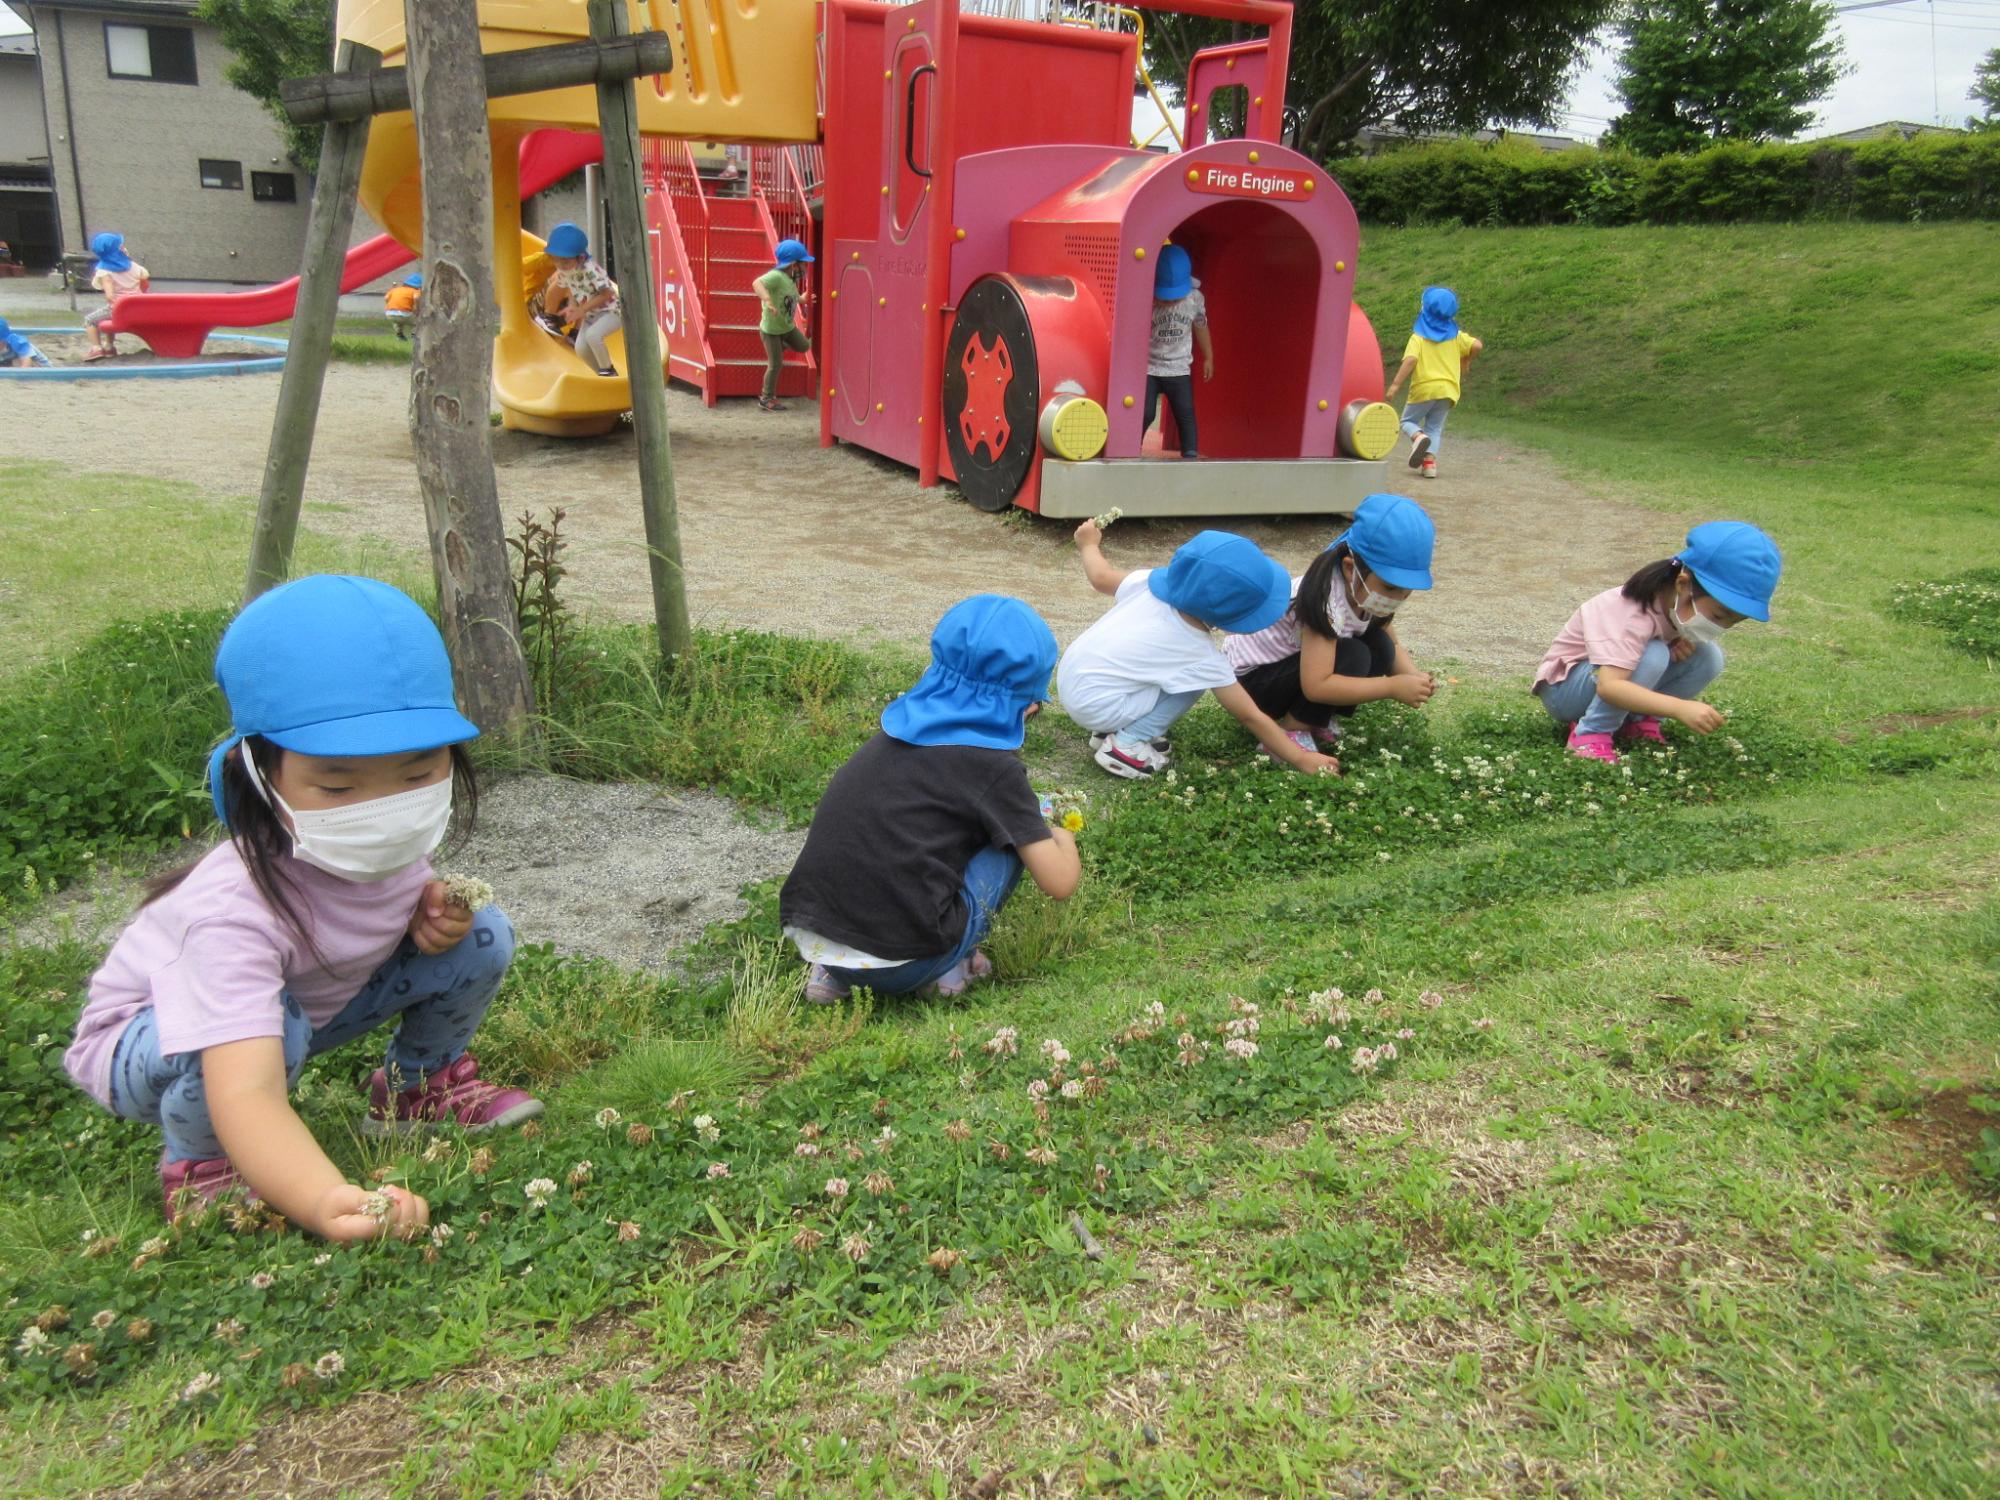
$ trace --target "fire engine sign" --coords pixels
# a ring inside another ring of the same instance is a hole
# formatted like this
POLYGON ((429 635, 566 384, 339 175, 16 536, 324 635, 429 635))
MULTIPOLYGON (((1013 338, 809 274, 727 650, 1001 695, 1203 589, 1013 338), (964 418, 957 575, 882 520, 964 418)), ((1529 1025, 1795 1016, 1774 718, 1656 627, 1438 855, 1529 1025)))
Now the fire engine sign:
POLYGON ((1295 201, 1309 198, 1315 185, 1310 176, 1284 168, 1265 168, 1252 164, 1210 162, 1189 169, 1185 175, 1190 190, 1208 194, 1295 201))

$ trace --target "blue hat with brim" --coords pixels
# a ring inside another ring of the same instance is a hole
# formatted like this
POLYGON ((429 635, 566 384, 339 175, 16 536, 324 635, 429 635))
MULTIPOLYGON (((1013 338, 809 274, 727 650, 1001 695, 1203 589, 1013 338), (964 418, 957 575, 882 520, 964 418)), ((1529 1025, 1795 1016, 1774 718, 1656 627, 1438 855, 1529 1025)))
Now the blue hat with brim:
POLYGON ((1425 288, 1420 301, 1420 311, 1412 330, 1419 336, 1435 342, 1444 342, 1456 339, 1460 331, 1456 320, 1459 306, 1456 294, 1448 287, 1433 286, 1425 288))
POLYGON ((1059 653, 1052 630, 1033 608, 1017 598, 983 593, 957 603, 942 616, 931 637, 932 664, 910 690, 885 708, 880 720, 883 731, 898 741, 921 746, 956 745, 1011 750, 1023 744, 1026 707, 1045 696, 1059 653))
POLYGON ((1329 549, 1345 542, 1367 569, 1392 587, 1419 590, 1429 589, 1434 585, 1430 567, 1434 549, 1435 525, 1421 506, 1411 498, 1386 492, 1368 495, 1356 509, 1351 525, 1329 544, 1329 549))
POLYGON ((1187 249, 1176 245, 1167 245, 1160 251, 1155 270, 1154 297, 1159 300, 1174 301, 1187 296, 1192 287, 1191 260, 1187 249))
POLYGON ((414 273, 404 278, 402 284, 407 287, 421 289, 424 284, 424 279, 422 273, 414 273))
POLYGON ((27 354, 33 347, 31 341, 24 336, 14 333, 8 320, 0 317, 0 347, 4 347, 11 356, 19 357, 27 354))
POLYGON ((1689 531, 1685 548, 1676 555, 1707 594, 1735 613, 1763 623, 1770 619, 1769 604, 1782 572, 1781 553, 1771 538, 1754 524, 1736 521, 1718 521, 1700 524, 1689 531))
POLYGON ((1290 607, 1292 595, 1290 574, 1246 537, 1209 529, 1198 534, 1176 551, 1166 568, 1152 569, 1147 579, 1150 591, 1164 602, 1210 626, 1235 634, 1254 632, 1275 623, 1290 607))
POLYGON ((90 248, 97 257, 96 271, 117 273, 130 269, 134 262, 125 250, 123 236, 114 232, 102 232, 92 238, 90 248))
POLYGON ((789 238, 780 241, 775 248, 776 263, 781 267, 799 263, 812 263, 815 258, 800 240, 789 238))
POLYGON ((209 758, 209 784, 217 815, 226 824, 221 775, 224 758, 245 736, 261 735, 285 750, 321 757, 410 753, 475 739, 481 731, 456 708, 450 662, 443 639, 429 616, 402 591, 371 578, 316 574, 275 588, 248 604, 225 631, 215 660, 215 678, 229 705, 233 730, 209 758))
POLYGON ((553 257, 566 259, 584 256, 588 251, 588 237, 583 229, 571 221, 561 221, 552 228, 545 243, 545 252, 553 257))

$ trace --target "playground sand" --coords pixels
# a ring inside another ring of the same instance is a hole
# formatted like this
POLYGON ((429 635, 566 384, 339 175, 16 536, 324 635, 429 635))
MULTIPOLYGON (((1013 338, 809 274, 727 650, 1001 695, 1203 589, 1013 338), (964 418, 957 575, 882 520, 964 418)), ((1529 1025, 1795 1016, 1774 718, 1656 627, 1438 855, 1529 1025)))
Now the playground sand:
MULTIPOLYGON (((924 491, 903 467, 851 448, 820 449, 815 407, 804 401, 775 416, 741 400, 706 409, 694 394, 675 389, 669 399, 690 607, 697 623, 922 646, 942 609, 970 592, 999 589, 1027 599, 1067 642, 1101 614, 1104 601, 1085 586, 1065 524, 976 512, 947 487, 924 491)), ((1443 454, 1444 478, 1429 483, 1394 462, 1388 484, 1418 497, 1438 520, 1437 593, 1408 608, 1398 628, 1419 661, 1525 676, 1578 602, 1677 546, 1687 520, 1604 497, 1562 477, 1543 456, 1497 443, 1452 437, 1443 454)), ((185 481, 227 503, 250 505, 260 482, 278 381, 53 382, 9 389, 0 454, 49 458, 48 433, 115 432, 115 448, 97 447, 103 467, 185 481)), ((598 618, 646 619, 651 605, 630 429, 583 443, 495 430, 494 448, 504 515, 566 507, 571 604, 598 618)), ((304 521, 317 530, 379 537, 423 560, 428 545, 407 427, 408 374, 402 367, 335 363, 328 372, 304 521)), ((1336 534, 1339 522, 1319 518, 1215 520, 1255 539, 1296 574, 1336 534)), ((1110 532, 1106 551, 1120 567, 1161 564, 1202 522, 1124 520, 1110 532)))

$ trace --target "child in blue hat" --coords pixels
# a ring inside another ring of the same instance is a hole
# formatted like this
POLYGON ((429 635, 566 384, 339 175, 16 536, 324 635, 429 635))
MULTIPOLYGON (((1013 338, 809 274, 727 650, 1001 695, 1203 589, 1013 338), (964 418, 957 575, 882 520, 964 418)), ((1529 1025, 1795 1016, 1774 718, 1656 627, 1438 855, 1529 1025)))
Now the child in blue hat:
POLYGON ((1149 431, 1157 416, 1159 402, 1163 394, 1174 418, 1183 459, 1198 457, 1198 432, 1193 393, 1192 365, 1194 348, 1198 345, 1202 357, 1204 382, 1213 379, 1214 363, 1205 300, 1192 273, 1189 252, 1181 246, 1166 245, 1157 258, 1148 355, 1144 431, 1149 431))
POLYGON ((101 232, 91 239, 90 248, 97 257, 91 284, 106 297, 106 303, 86 314, 85 324, 91 334, 92 346, 85 356, 87 362, 115 356, 116 352, 115 336, 104 327, 114 318, 116 304, 126 297, 150 291, 150 279, 147 269, 133 260, 125 246, 123 235, 113 232, 101 232))
POLYGON ((1353 522, 1292 584, 1292 604, 1279 620, 1261 631, 1227 636, 1223 647, 1245 692, 1305 751, 1336 743, 1341 731, 1339 721, 1362 703, 1389 698, 1419 708, 1435 691, 1435 676, 1418 670, 1394 631, 1393 618, 1415 591, 1430 589, 1435 526, 1420 506, 1406 496, 1377 494, 1368 496, 1355 511, 1353 522))
POLYGON ((544 248, 556 267, 542 292, 544 312, 570 331, 576 352, 601 376, 617 375, 605 340, 623 327, 618 286, 589 254, 588 238, 581 227, 566 220, 552 227, 544 248))
POLYGON ((783 931, 811 966, 807 999, 832 1004, 860 985, 882 995, 929 988, 954 997, 993 968, 978 947, 1025 869, 1050 898, 1068 899, 1082 872, 1073 834, 1048 822, 1019 755, 1027 714, 1045 695, 1058 650, 1050 628, 1033 609, 1016 598, 980 594, 954 605, 939 621, 931 640, 932 664, 915 685, 882 713, 880 731, 835 773, 815 812, 804 847, 780 894, 783 931))
POLYGON ((464 745, 479 731, 455 706, 450 664, 436 626, 406 594, 366 577, 309 576, 250 602, 223 635, 214 670, 231 712, 232 730, 209 759, 211 796, 230 837, 200 861, 151 881, 141 908, 94 976, 65 1065, 76 1083, 119 1117, 159 1124, 165 1140, 159 1169, 168 1214, 242 1186, 295 1223, 333 1240, 352 1240, 422 1227, 428 1205, 400 1188, 372 1192, 345 1179, 288 1102, 306 1061, 379 1027, 392 1026, 384 1068, 373 1073, 365 1132, 389 1134, 453 1123, 472 1131, 517 1123, 542 1112, 531 1095, 483 1081, 468 1044, 510 967, 514 930, 498 908, 454 905, 427 859, 445 835, 457 790, 470 819, 477 795, 464 745))
POLYGON ((6 319, 0 317, 0 366, 12 368, 49 367, 51 362, 26 335, 14 332, 6 319))
POLYGON ((1723 726, 1723 715, 1698 697, 1723 671, 1722 634, 1745 620, 1769 621, 1769 604, 1781 573, 1781 556, 1772 538, 1751 523, 1718 520, 1693 527, 1682 552, 1639 569, 1621 586, 1588 599, 1569 619, 1542 662, 1532 688, 1554 720, 1570 726, 1567 747, 1580 758, 1616 763, 1619 744, 1665 744, 1661 720, 1671 718, 1704 736, 1723 726))
POLYGON ((760 301, 759 333, 768 362, 757 407, 769 413, 786 409, 777 398, 785 351, 808 352, 811 343, 795 319, 802 291, 794 277, 799 266, 812 264, 815 259, 798 239, 782 239, 775 248, 775 265, 752 282, 760 301))
POLYGON ((1449 287, 1426 287, 1420 300, 1420 309, 1400 365, 1385 395, 1392 402, 1407 380, 1410 384, 1409 400, 1402 411, 1401 431, 1412 443, 1408 463, 1427 479, 1437 478, 1437 454, 1447 418, 1461 397, 1463 371, 1483 349, 1483 341, 1463 331, 1457 323, 1458 297, 1449 287))
POLYGON ((1110 564, 1101 550, 1102 532, 1095 521, 1085 521, 1074 534, 1088 580, 1097 591, 1114 597, 1114 606, 1065 650, 1057 672, 1057 694, 1068 716, 1090 731, 1095 763, 1111 774, 1129 779, 1148 778, 1168 765, 1165 732, 1208 691, 1275 757, 1303 771, 1338 771, 1337 761, 1293 740, 1253 701, 1211 632, 1251 633, 1273 625, 1289 607, 1292 583, 1287 572, 1246 538, 1221 531, 1202 531, 1177 551, 1166 568, 1121 571, 1110 564))
POLYGON ((412 273, 387 290, 384 300, 385 315, 393 325, 398 339, 407 340, 410 336, 410 326, 417 316, 423 285, 422 273, 412 273))

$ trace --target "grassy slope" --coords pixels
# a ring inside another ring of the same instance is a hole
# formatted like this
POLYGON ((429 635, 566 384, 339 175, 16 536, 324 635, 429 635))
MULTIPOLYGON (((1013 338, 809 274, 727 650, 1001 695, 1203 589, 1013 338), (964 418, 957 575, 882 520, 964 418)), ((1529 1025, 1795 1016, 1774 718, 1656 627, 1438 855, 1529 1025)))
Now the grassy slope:
MULTIPOLYGON (((943 1494, 976 1474, 1013 1473, 1011 1492, 1606 1495, 1841 1493, 1921 1496, 1990 1494, 1996 1242, 1990 1193, 1967 1177, 1964 1101, 1999 1091, 2000 823, 1989 720, 1913 735, 1956 759, 1911 755, 1912 775, 1809 782, 1723 808, 1670 813, 1624 850, 1612 827, 1568 819, 1299 881, 1244 880, 1199 848, 1205 892, 1176 900, 1097 893, 1065 922, 1023 897, 994 947, 1009 978, 963 1007, 895 1006, 852 1038, 790 1038, 796 1075, 770 1095, 770 1158, 720 1105, 737 1171, 694 1248, 570 1280, 525 1280, 477 1247, 457 1246, 451 1277, 399 1295, 393 1265, 342 1271, 349 1390, 407 1383, 499 1351, 475 1378, 369 1408, 384 1456, 340 1459, 352 1408, 274 1415, 248 1374, 196 1423, 171 1394, 221 1354, 164 1357, 116 1391, 12 1409, 12 1487, 31 1494, 108 1487, 205 1438, 228 1443, 262 1427, 262 1447, 182 1472, 174 1489, 244 1490, 327 1471, 366 1493, 526 1494, 594 1478, 608 1492, 943 1494), (1396 1079, 1290 1130, 1269 1112, 1188 1114, 1195 1083, 1129 1047, 1128 1096, 1095 1140, 1056 1117, 1063 1177, 1109 1155, 1122 1186, 1086 1211, 1112 1253, 1101 1267, 1078 1258, 1051 1200, 939 1216, 934 1232, 982 1242, 976 1297, 937 1297, 927 1272, 893 1274, 859 1299, 845 1269, 789 1270, 791 1213, 759 1185, 783 1179, 794 1117, 868 1134, 879 1098, 898 1128, 898 1192, 932 1192, 948 1118, 1025 1141, 1026 1050, 1050 1035, 1088 1056, 1154 995, 1191 1009, 1320 983, 1383 987, 1418 1032, 1396 1079), (964 1083, 949 1046, 1017 1025, 1025 1056, 1001 1077, 964 1083), (615 1302, 627 1313, 573 1342, 573 1321, 615 1302), (1436 1015, 1411 1009, 1421 986, 1447 993, 1436 1015)), ((1879 614, 1890 583, 1992 558, 1991 450, 1949 440, 1925 379, 1909 385, 1927 418, 1870 426, 1900 330, 1967 323, 1966 349, 1994 347, 1995 302, 1975 271, 1991 231, 1870 229, 1371 234, 1363 287, 1384 328, 1390 288, 1449 278, 1490 347, 1459 421, 1510 440, 1547 444, 1580 470, 1668 506, 1744 515, 1775 530, 1789 559, 1778 624, 1739 645, 1729 688, 1808 739, 1882 713, 1995 703, 1990 671, 1879 614), (1780 327, 1825 280, 1902 288, 1821 368, 1831 332, 1780 327)), ((703 1000, 530 965, 485 1056, 555 1086, 547 1138, 500 1142, 499 1188, 592 1154, 602 1175, 574 1223, 589 1236, 605 1215, 676 1221, 687 1190, 663 1183, 652 1200, 616 1186, 626 1152, 588 1123, 607 1100, 630 1111, 685 1086, 725 1101, 750 1039, 703 1000), (693 1051, 632 1046, 659 1033, 704 1039, 693 1051)), ((88 1189, 38 1174, 0 1242, 0 1260, 47 1267, 47 1299, 86 1279, 73 1248, 84 1226, 153 1232, 139 1143, 98 1160, 88 1189)), ((303 1274, 297 1242, 206 1238, 180 1252, 218 1287, 179 1316, 257 1315, 241 1280, 258 1265, 303 1274)), ((1945 397, 1954 426, 1991 444, 1992 368, 1945 397)), ((341 1089, 311 1094, 311 1116, 339 1142, 354 1104, 341 1089)), ((412 1162, 412 1179, 466 1222, 465 1184, 412 1162)), ((83 954, 36 971, 39 985, 72 984, 83 954)), ((488 1241, 529 1234, 498 1210, 488 1241)))

